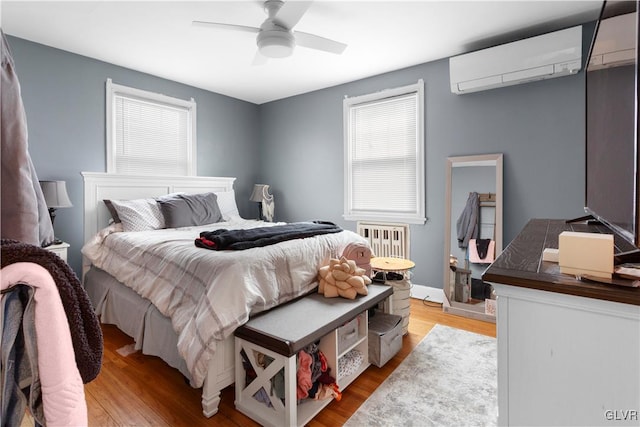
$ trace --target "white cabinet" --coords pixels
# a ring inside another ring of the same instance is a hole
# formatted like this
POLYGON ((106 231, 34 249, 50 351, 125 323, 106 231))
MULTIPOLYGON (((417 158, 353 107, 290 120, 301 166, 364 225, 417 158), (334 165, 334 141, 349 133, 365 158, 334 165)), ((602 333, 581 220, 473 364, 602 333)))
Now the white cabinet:
POLYGON ((55 253, 66 262, 67 260, 67 251, 70 246, 68 243, 62 242, 58 244, 53 244, 44 248, 50 251, 55 253))
POLYGON ((532 219, 484 274, 483 279, 492 283, 497 295, 498 399, 499 425, 640 425, 640 288, 607 285, 581 281, 570 275, 562 274, 557 264, 541 259, 544 248, 558 248, 558 236, 562 231, 603 232, 602 227, 559 220, 532 219))
POLYGON ((506 285, 494 284, 498 299, 497 321, 498 351, 498 385, 499 425, 638 425, 640 414, 640 306, 506 285))

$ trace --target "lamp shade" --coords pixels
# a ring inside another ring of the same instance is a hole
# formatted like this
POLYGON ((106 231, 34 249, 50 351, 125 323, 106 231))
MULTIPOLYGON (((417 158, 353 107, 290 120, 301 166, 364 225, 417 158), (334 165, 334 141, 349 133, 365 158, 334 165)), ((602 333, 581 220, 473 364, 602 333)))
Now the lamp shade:
POLYGON ((250 201, 257 202, 259 203, 259 218, 269 222, 273 222, 274 218, 274 196, 271 194, 269 194, 269 185, 261 184, 255 184, 252 193, 250 197, 250 201))
POLYGON ((40 181, 40 183, 46 203, 48 208, 65 208, 73 206, 68 196, 66 188, 66 181, 40 181))
POLYGON ((269 194, 269 185, 261 184, 255 184, 252 193, 250 197, 250 201, 257 202, 267 201, 272 199, 273 195, 269 194))

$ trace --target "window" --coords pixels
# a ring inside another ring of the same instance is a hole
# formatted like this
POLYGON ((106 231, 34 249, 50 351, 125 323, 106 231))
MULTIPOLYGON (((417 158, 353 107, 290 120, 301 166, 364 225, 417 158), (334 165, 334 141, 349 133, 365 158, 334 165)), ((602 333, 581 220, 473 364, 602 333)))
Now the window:
POLYGON ((196 175, 196 104, 194 100, 187 101, 115 84, 108 78, 106 88, 107 158, 107 172, 111 173, 141 175, 196 175))
POLYGON ((425 223, 424 124, 424 97, 423 80, 416 84, 344 100, 345 188, 345 209, 344 218, 348 220, 366 220, 399 221, 417 224, 425 223))

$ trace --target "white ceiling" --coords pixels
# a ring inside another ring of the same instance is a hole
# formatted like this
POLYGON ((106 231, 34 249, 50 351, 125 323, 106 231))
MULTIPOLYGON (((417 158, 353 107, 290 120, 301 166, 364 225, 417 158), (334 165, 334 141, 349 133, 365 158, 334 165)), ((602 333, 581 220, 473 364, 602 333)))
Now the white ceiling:
POLYGON ((3 32, 14 36, 258 104, 316 90, 509 41, 583 23, 597 18, 602 1, 343 1, 317 0, 309 8, 295 29, 346 43, 348 47, 341 56, 298 47, 290 58, 268 60, 266 65, 254 66, 252 62, 256 50, 255 35, 191 25, 193 20, 217 21, 258 27, 266 18, 261 2, 252 0, 176 2, 170 1, 2 1, 0 12, 3 32))

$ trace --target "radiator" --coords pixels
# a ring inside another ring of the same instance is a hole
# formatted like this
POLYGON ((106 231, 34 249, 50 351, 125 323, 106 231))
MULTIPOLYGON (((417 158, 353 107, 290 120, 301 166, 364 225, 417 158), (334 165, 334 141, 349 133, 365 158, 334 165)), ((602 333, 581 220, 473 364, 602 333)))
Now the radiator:
POLYGON ((410 259, 409 252, 409 228, 408 224, 375 223, 370 222, 357 222, 357 233, 367 239, 372 249, 373 255, 379 257, 392 257, 410 259))

